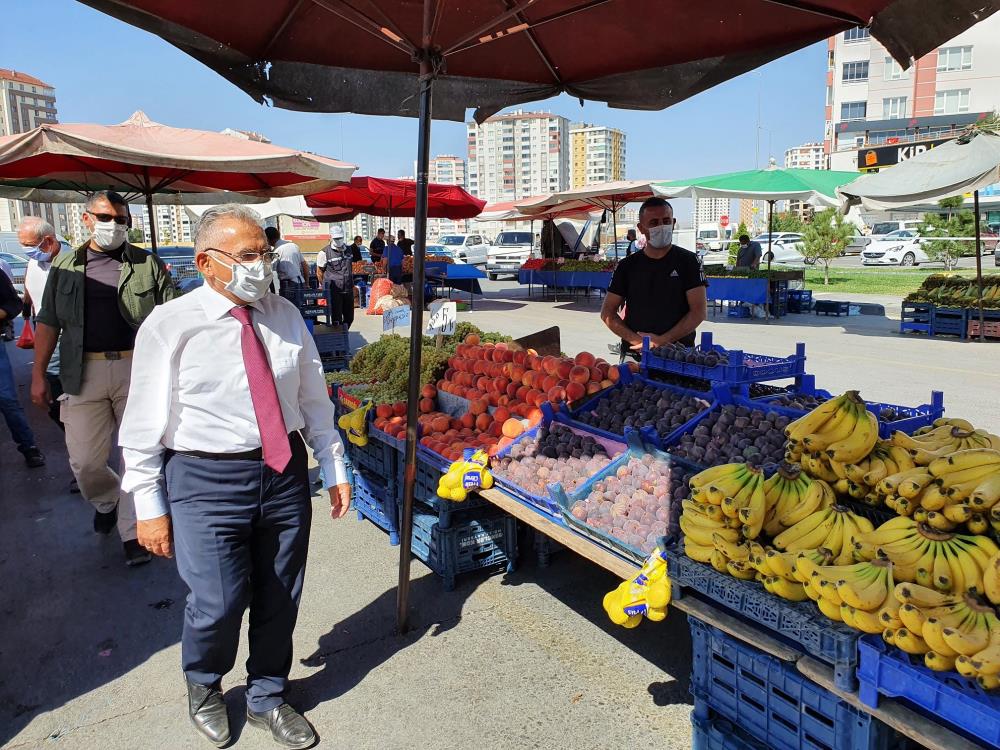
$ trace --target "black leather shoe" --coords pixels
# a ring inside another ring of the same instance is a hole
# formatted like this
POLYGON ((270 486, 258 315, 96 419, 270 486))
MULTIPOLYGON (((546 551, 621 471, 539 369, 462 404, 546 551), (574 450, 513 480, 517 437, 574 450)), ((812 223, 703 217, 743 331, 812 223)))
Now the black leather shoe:
POLYGON ((35 446, 31 446, 21 451, 25 460, 26 464, 28 468, 37 468, 44 467, 46 463, 44 456, 40 450, 35 446))
POLYGON ((147 563, 151 561, 151 553, 146 549, 140 546, 137 540, 130 540, 123 543, 127 567, 136 567, 147 563))
POLYGON ((270 731, 273 739, 281 746, 295 750, 301 750, 312 746, 317 740, 316 734, 306 719, 286 702, 276 708, 269 711, 258 713, 247 709, 247 720, 250 725, 270 731))
POLYGON ((111 511, 105 513, 95 510, 93 522, 93 528, 96 533, 107 535, 115 528, 117 521, 118 509, 116 505, 111 511))
POLYGON ((217 747, 223 747, 230 742, 231 737, 228 714, 221 690, 218 685, 206 686, 198 684, 186 679, 188 693, 189 715, 192 722, 196 729, 213 744, 217 747))

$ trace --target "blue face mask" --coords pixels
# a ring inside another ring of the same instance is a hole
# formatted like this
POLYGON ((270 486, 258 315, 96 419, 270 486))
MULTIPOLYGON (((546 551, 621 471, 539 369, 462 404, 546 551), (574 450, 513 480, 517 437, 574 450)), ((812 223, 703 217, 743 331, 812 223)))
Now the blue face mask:
POLYGON ((46 262, 50 260, 50 256, 48 252, 42 250, 39 246, 31 247, 22 246, 24 253, 27 258, 41 262, 46 262))

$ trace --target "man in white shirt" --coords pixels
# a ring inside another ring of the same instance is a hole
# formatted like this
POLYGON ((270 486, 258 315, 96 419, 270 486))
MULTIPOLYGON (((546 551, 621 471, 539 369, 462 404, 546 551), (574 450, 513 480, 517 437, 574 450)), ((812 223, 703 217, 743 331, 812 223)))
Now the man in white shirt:
POLYGON ((268 293, 274 256, 252 208, 229 204, 205 211, 195 233, 196 263, 205 280, 204 286, 154 311, 140 329, 136 343, 129 398, 120 433, 125 463, 124 488, 135 495, 139 543, 155 554, 169 557, 176 551, 178 571, 189 589, 182 638, 182 665, 188 684, 189 714, 197 730, 219 747, 231 739, 220 679, 234 666, 243 612, 250 606, 247 722, 270 731, 275 740, 286 747, 305 748, 316 740, 310 724, 283 700, 292 659, 292 638, 302 586, 312 511, 306 445, 311 448, 328 486, 333 518, 344 517, 350 505, 351 490, 318 352, 298 310, 287 299, 268 293))
MULTIPOLYGON (((37 316, 40 309, 46 282, 52 262, 63 249, 63 245, 58 239, 53 225, 37 216, 25 216, 18 226, 18 240, 28 259, 28 263, 25 274, 24 315, 25 319, 32 315, 37 316)), ((45 371, 51 392, 51 401, 48 411, 50 417, 60 428, 64 429, 60 414, 60 405, 59 398, 63 392, 59 376, 59 352, 56 348, 45 371)))
POLYGON ((275 227, 267 226, 265 230, 268 243, 277 255, 275 269, 279 287, 279 293, 297 303, 299 302, 298 293, 303 288, 305 280, 309 278, 309 268, 299 247, 296 243, 281 239, 279 230, 275 227))

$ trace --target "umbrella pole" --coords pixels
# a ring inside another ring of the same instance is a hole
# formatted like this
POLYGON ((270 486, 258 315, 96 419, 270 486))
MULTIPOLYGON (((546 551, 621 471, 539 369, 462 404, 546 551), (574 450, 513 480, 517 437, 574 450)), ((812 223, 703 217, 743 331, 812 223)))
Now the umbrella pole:
POLYGON ((615 249, 615 256, 616 262, 618 259, 617 232, 617 209, 615 201, 613 199, 612 204, 613 230, 613 245, 615 249))
POLYGON ((773 230, 773 216, 774 200, 768 200, 768 254, 767 277, 767 288, 765 314, 768 320, 770 316, 769 308, 771 299, 771 274, 772 252, 773 230))
POLYGON ((151 192, 146 192, 146 204, 149 221, 149 236, 152 252, 156 255, 158 248, 156 233, 156 217, 154 213, 153 202, 153 196, 151 192))
POLYGON ((975 231, 975 247, 977 282, 978 313, 979 321, 979 341, 985 341, 984 328, 983 288, 982 269, 980 214, 979 191, 975 190, 973 195, 974 199, 975 231))
MULTIPOLYGON (((418 152, 416 182, 416 203, 414 233, 413 279, 408 383, 407 422, 404 462, 403 497, 400 538, 399 574, 397 592, 397 634, 404 634, 407 630, 414 492, 416 473, 416 452, 418 436, 418 407, 420 386, 420 369, 423 331, 424 269, 428 204, 428 180, 430 141, 432 118, 432 95, 433 81, 430 61, 426 52, 420 62, 418 129, 418 152)), ((429 39, 430 35, 432 2, 424 2, 424 38, 429 39)))

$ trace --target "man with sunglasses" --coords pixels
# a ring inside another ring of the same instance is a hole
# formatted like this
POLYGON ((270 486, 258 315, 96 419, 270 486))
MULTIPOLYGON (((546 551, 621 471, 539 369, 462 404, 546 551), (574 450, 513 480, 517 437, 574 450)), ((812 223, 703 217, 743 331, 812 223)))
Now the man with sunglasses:
POLYGON ((31 389, 32 402, 48 410, 53 396, 45 373, 58 342, 60 361, 60 379, 64 394, 60 399, 69 462, 84 497, 94 506, 93 531, 107 535, 117 525, 128 567, 149 562, 149 552, 138 544, 133 498, 122 491, 119 475, 108 466, 114 436, 120 425, 127 399, 136 331, 155 306, 175 297, 175 288, 169 273, 160 258, 127 242, 128 208, 122 196, 110 190, 90 195, 82 221, 93 237, 74 251, 58 254, 51 265, 36 320, 35 353, 31 389))
POLYGON ((295 626, 304 577, 313 506, 306 444, 319 464, 335 520, 346 515, 352 498, 343 453, 317 347, 295 305, 280 296, 268 293, 275 255, 270 252, 259 219, 251 207, 233 204, 214 207, 203 214, 195 232, 196 265, 206 281, 202 287, 153 312, 139 332, 129 400, 120 434, 125 464, 124 487, 134 493, 140 543, 157 555, 177 557, 178 572, 189 589, 182 634, 182 667, 187 681, 189 718, 198 732, 220 748, 232 739, 220 680, 234 667, 245 609, 249 608, 246 708, 248 724, 267 731, 278 744, 291 748, 309 748, 317 739, 307 720, 285 702, 295 626))

